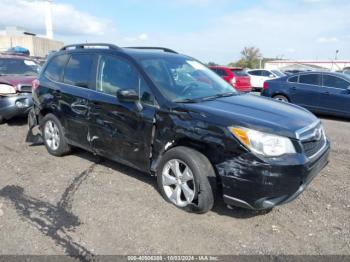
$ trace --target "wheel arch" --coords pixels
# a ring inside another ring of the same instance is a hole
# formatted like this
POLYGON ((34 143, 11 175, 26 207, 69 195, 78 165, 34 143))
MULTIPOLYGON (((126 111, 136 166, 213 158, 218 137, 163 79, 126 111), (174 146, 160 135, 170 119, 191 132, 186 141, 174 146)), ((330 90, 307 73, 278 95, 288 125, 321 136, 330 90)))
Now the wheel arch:
POLYGON ((283 96, 287 98, 290 103, 291 101, 290 96, 284 92, 282 91, 277 91, 273 93, 271 97, 274 98, 279 95, 283 96))

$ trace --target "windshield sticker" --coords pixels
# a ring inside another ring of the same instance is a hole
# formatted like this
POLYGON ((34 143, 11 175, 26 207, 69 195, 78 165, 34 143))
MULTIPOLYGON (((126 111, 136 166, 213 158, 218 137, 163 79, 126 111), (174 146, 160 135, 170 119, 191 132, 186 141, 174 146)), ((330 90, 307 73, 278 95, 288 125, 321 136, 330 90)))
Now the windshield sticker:
POLYGON ((24 63, 29 66, 35 66, 36 65, 35 62, 34 62, 30 60, 24 60, 24 63))
POLYGON ((187 63, 197 70, 206 70, 206 67, 196 61, 186 61, 187 63))

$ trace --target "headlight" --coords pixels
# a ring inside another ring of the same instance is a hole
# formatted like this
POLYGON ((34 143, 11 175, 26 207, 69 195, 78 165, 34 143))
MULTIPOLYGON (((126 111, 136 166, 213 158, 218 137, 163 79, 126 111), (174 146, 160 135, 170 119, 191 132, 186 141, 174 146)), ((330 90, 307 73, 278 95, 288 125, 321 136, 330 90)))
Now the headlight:
POLYGON ((252 151, 258 154, 263 155, 269 157, 275 157, 280 156, 286 154, 291 154, 296 153, 295 149, 290 139, 286 137, 279 136, 271 134, 265 133, 251 129, 239 127, 229 127, 229 129, 233 135, 239 139, 242 143, 252 151))
POLYGON ((10 85, 4 84, 0 84, 0 94, 12 94, 16 93, 16 91, 14 87, 10 85))

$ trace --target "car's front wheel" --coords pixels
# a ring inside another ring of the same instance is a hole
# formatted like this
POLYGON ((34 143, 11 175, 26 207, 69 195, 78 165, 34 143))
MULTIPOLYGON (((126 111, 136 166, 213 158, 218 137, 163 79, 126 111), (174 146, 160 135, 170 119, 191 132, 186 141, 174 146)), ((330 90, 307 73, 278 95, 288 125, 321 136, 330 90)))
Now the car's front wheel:
POLYGON ((180 208, 190 212, 200 213, 204 213, 208 211, 213 207, 214 201, 214 191, 216 179, 214 170, 208 159, 201 153, 193 149, 180 146, 182 147, 176 147, 166 152, 162 159, 157 172, 158 187, 163 197, 169 202, 180 208), (211 180, 212 184, 208 181, 211 180))
POLYGON ((49 153, 55 156, 62 156, 66 154, 70 151, 70 147, 67 143, 64 136, 63 132, 63 128, 60 122, 56 116, 52 114, 47 114, 43 119, 42 121, 41 128, 43 139, 46 147, 49 153))

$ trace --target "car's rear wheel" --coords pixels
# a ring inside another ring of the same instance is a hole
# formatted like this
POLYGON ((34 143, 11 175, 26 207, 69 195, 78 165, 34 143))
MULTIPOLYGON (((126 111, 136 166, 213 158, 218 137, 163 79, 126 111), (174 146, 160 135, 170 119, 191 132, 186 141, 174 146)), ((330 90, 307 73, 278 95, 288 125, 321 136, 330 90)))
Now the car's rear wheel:
POLYGON ((273 97, 275 99, 279 101, 285 102, 289 102, 289 100, 286 96, 282 95, 277 95, 273 97))
POLYGON ((1 125, 4 121, 4 119, 1 115, 0 117, 0 123, 1 125))
POLYGON ((71 148, 70 147, 67 143, 64 136, 63 129, 63 128, 60 122, 57 118, 57 117, 52 114, 48 114, 42 119, 41 129, 44 142, 45 145, 49 153, 55 156, 62 156, 70 152, 71 148))
POLYGON ((157 171, 157 175, 158 187, 164 199, 178 207, 187 211, 197 213, 204 213, 208 211, 213 207, 214 201, 214 190, 215 186, 210 185, 209 179, 216 182, 214 169, 209 161, 204 155, 197 151, 186 147, 175 147, 167 152, 163 157, 157 171))

